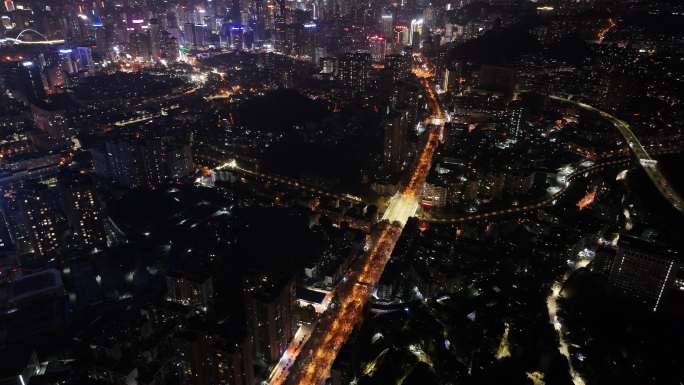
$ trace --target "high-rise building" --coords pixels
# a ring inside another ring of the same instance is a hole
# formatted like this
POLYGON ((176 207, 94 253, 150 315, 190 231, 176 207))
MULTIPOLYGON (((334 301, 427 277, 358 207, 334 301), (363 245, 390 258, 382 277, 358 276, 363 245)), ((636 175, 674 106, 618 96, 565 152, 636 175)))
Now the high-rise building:
POLYGON ((163 151, 165 155, 167 164, 166 166, 168 178, 175 181, 182 179, 191 173, 193 169, 192 154, 192 150, 189 143, 171 138, 165 138, 162 143, 163 145, 163 151))
POLYGON ((157 188, 163 184, 169 179, 170 174, 168 154, 162 138, 151 138, 142 141, 142 143, 137 143, 136 148, 140 163, 142 167, 137 170, 141 172, 144 185, 153 188, 157 188))
POLYGON ((63 202, 64 211, 75 241, 79 246, 94 247, 103 246, 106 242, 106 237, 104 225, 104 217, 100 203, 97 199, 95 185, 90 175, 80 171, 67 169, 62 171, 59 176, 58 186, 59 186, 63 202))
POLYGON ((184 43, 186 47, 197 48, 202 48, 205 44, 205 40, 206 26, 200 24, 190 23, 185 23, 183 29, 184 43))
POLYGON ((6 337, 10 341, 21 341, 22 338, 43 333, 53 333, 65 325, 66 319, 65 292, 60 272, 54 269, 48 269, 32 274, 26 275, 14 281, 7 290, 6 306, 13 311, 0 311, 0 321, 3 325, 6 337))
POLYGON ((63 73, 69 75, 76 73, 78 69, 77 63, 72 59, 73 53, 72 49, 65 48, 58 51, 60 60, 59 65, 60 68, 63 73))
POLYGON ((411 67, 411 59, 409 55, 394 54, 392 55, 385 55, 385 69, 389 70, 392 75, 392 79, 395 81, 406 79, 410 75, 411 67))
POLYGON ((160 45, 159 49, 160 51, 160 58, 169 62, 174 62, 178 59, 179 53, 179 47, 177 38, 173 36, 170 32, 166 31, 161 31, 160 45))
POLYGON ((5 189, 3 187, 3 199, 0 201, 1 205, 3 225, 6 229, 10 240, 14 244, 18 254, 22 254, 31 250, 31 246, 28 237, 28 232, 22 211, 22 207, 19 202, 20 198, 17 190, 12 187, 5 189))
POLYGON ((383 37, 387 40, 391 40, 393 37, 394 26, 393 25, 393 16, 390 14, 383 14, 381 17, 381 25, 383 37))
POLYGON ((46 255, 55 251, 58 246, 58 235, 59 217, 57 209, 56 195, 53 189, 42 184, 33 182, 26 183, 19 193, 19 202, 21 209, 29 243, 33 252, 38 255, 46 255))
POLYGON ((31 105, 31 112, 34 125, 38 130, 34 135, 34 141, 38 147, 47 150, 53 150, 57 148, 66 148, 71 144, 72 134, 67 116, 66 111, 58 105, 41 103, 31 105))
POLYGON ((46 82, 42 74, 42 69, 39 62, 31 61, 24 61, 19 64, 18 71, 18 84, 19 90, 28 100, 33 102, 43 100, 46 98, 46 82))
POLYGON ((159 61, 161 57, 160 44, 161 46, 161 34, 159 20, 155 18, 151 18, 149 22, 149 39, 150 55, 153 61, 159 61))
POLYGON ((254 11, 251 20, 251 26, 254 31, 255 41, 260 42, 265 39, 265 9, 264 11, 266 0, 253 0, 254 11))
POLYGON ((356 90, 360 90, 366 87, 369 81, 371 66, 371 57, 369 53, 359 52, 354 53, 348 53, 343 55, 338 58, 338 78, 345 87, 356 90))
POLYGON ((313 63, 317 63, 317 60, 321 58, 317 56, 317 51, 320 29, 316 23, 312 22, 308 22, 303 24, 298 45, 301 45, 299 50, 301 54, 309 57, 313 63))
POLYGON ((508 127, 510 139, 516 141, 516 142, 520 140, 522 136, 522 131, 521 126, 523 110, 521 107, 511 108, 508 112, 509 121, 508 123, 508 127))
POLYGON ((92 56, 92 51, 90 47, 77 47, 76 52, 79 63, 79 67, 87 70, 91 70, 94 66, 94 62, 92 56))
POLYGON ((123 138, 117 138, 105 141, 104 158, 104 163, 96 162, 99 158, 98 154, 93 154, 93 158, 96 160, 95 167, 96 173, 114 180, 123 185, 134 188, 143 186, 143 180, 141 174, 142 165, 138 158, 136 147, 135 143, 123 138))
POLYGON ((95 37, 95 46, 94 51, 104 58, 108 58, 108 56, 111 46, 111 40, 113 32, 113 27, 110 23, 107 26, 103 25, 101 20, 96 17, 93 20, 93 26, 95 37))
POLYGON ((412 19, 411 21, 409 35, 409 45, 415 48, 420 46, 424 30, 424 21, 421 17, 421 19, 412 19))
POLYGON ((294 325, 292 315, 292 309, 295 299, 295 288, 294 281, 290 278, 271 273, 259 272, 253 272, 244 279, 243 288, 247 322, 248 328, 254 340, 255 355, 270 364, 275 364, 284 352, 293 336, 294 325))
POLYGON ((386 119, 385 125, 384 146, 384 167, 391 172, 397 172, 402 170, 407 156, 408 146, 408 111, 392 112, 386 119))
POLYGON ((337 71, 337 58, 333 57, 325 57, 321 58, 320 63, 321 73, 324 74, 328 75, 335 76, 337 71))
POLYGON ((129 36, 129 51, 132 56, 136 58, 145 60, 149 59, 150 55, 150 38, 148 33, 140 31, 134 31, 129 36))
POLYGON ((369 44, 369 48, 372 60, 376 63, 383 63, 385 58, 386 46, 386 42, 384 37, 376 34, 369 36, 368 40, 369 44))
POLYGON ((166 277, 167 291, 166 299, 171 302, 207 311, 210 305, 213 301, 213 281, 211 277, 204 274, 192 273, 184 271, 170 272, 166 277))
POLYGON ((408 46, 411 42, 411 37, 410 39, 411 32, 408 26, 403 24, 399 24, 394 27, 394 42, 401 45, 408 46))
POLYGON ((631 296, 643 302, 654 311, 657 311, 662 302, 663 297, 672 285, 680 263, 677 251, 642 239, 626 235, 621 235, 617 247, 617 252, 609 268, 608 275, 609 283, 623 290, 631 296))
MULTIPOLYGON (((106 162, 96 161, 96 172, 101 175, 106 176, 130 188, 145 188, 154 189, 172 180, 178 180, 190 174, 192 170, 192 155, 189 143, 176 138, 166 137, 139 138, 135 137, 116 137, 105 141, 105 153, 101 155, 97 154, 93 155, 95 159, 102 159, 106 162)), ((93 148, 94 153, 99 152, 93 148)))
POLYGON ((423 9, 423 17, 424 25, 426 29, 431 29, 435 27, 435 10, 432 6, 428 6, 423 9))
POLYGON ((168 12, 166 15, 166 25, 165 30, 172 36, 177 40, 181 38, 181 33, 176 14, 173 12, 168 12))
POLYGON ((244 39, 245 31, 242 13, 242 5, 240 0, 232 0, 232 4, 227 19, 223 21, 229 27, 229 45, 232 49, 239 50, 244 49, 244 39))
POLYGON ((255 383, 252 351, 253 349, 250 338, 237 328, 229 330, 215 330, 220 328, 203 325, 195 330, 187 330, 180 333, 175 337, 174 346, 178 346, 179 356, 178 366, 182 367, 180 379, 180 385, 201 385, 214 384, 251 385, 255 383))
POLYGON ((230 48, 237 50, 242 50, 244 47, 244 27, 240 24, 234 24, 230 26, 229 32, 230 30, 229 40, 230 44, 230 48))

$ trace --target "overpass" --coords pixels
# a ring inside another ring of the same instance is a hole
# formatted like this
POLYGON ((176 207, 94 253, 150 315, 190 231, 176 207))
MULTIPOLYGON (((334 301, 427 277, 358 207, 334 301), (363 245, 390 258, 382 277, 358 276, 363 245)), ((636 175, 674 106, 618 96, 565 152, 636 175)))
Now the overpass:
POLYGON ((664 198, 676 209, 680 212, 684 214, 684 201, 678 193, 673 189, 671 185, 658 167, 657 160, 653 159, 631 129, 630 125, 626 122, 608 113, 598 109, 585 103, 554 95, 548 95, 550 99, 574 105, 584 110, 596 113, 608 121, 620 132, 630 149, 649 178, 664 198))
POLYGON ((359 204, 364 202, 363 198, 347 193, 341 193, 341 194, 329 192, 315 186, 301 182, 295 179, 274 174, 270 174, 248 169, 238 165, 237 161, 234 159, 224 163, 213 169, 215 175, 217 180, 227 180, 228 176, 226 174, 232 172, 253 177, 277 184, 285 185, 291 188, 314 194, 331 198, 355 204, 359 204))

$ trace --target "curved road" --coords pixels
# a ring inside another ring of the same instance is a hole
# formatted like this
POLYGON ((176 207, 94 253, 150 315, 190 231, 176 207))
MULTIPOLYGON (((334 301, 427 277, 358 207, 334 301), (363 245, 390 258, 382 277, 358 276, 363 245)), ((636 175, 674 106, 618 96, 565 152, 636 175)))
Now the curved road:
POLYGON ((585 103, 553 95, 549 95, 550 99, 572 104, 585 110, 597 113, 602 117, 610 122, 620 133, 639 162, 643 169, 664 198, 668 200, 678 211, 684 213, 684 201, 673 188, 659 169, 656 160, 652 158, 638 139, 627 122, 623 121, 608 113, 598 109, 585 103))
POLYGON ((571 182, 578 178, 588 176, 600 171, 607 167, 619 165, 628 165, 631 159, 617 159, 596 164, 576 171, 566 176, 565 179, 567 183, 557 192, 550 197, 541 201, 528 203, 523 205, 510 208, 491 211, 478 214, 466 215, 460 217, 450 218, 434 218, 423 216, 419 219, 423 221, 433 223, 457 223, 487 219, 491 219, 495 217, 506 215, 517 214, 553 205, 562 197, 570 186, 571 182))

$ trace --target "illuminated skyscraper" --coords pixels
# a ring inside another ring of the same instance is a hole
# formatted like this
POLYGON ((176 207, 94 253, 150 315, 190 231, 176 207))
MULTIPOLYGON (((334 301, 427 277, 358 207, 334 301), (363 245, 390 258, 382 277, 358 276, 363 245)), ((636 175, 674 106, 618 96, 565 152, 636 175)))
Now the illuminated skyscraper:
POLYGON ((393 30, 394 32, 393 23, 393 16, 390 14, 383 14, 381 17, 381 25, 383 37, 387 40, 391 40, 393 37, 393 30))
POLYGON ((34 139, 38 147, 48 150, 67 148, 71 144, 72 132, 69 123, 69 119, 65 110, 61 108, 62 106, 39 103, 41 104, 31 104, 31 115, 33 120, 34 126, 38 129, 34 139))
POLYGON ((611 283, 633 297, 643 302, 655 312, 662 303, 662 298, 673 285, 674 279, 679 267, 678 252, 635 237, 622 235, 619 241, 616 255, 609 267, 608 278, 611 283))
POLYGON ((244 280, 243 289, 248 327, 253 338, 256 355, 271 364, 275 363, 285 351, 293 335, 293 328, 292 309, 295 299, 295 288, 294 281, 283 277, 279 277, 275 274, 255 272, 251 274, 244 280))
POLYGON ((182 271, 169 273, 166 278, 167 290, 166 300, 172 302, 206 311, 213 301, 213 281, 211 277, 207 275, 190 273, 182 271))
POLYGON ((136 58, 140 58, 145 60, 149 59, 150 55, 149 45, 150 41, 149 34, 141 31, 137 32, 132 32, 129 36, 129 50, 130 54, 136 58))
POLYGON ((24 218, 20 201, 19 191, 10 186, 6 186, 9 187, 3 193, 2 201, 0 200, 1 205, 3 225, 7 230, 11 242, 15 245, 16 249, 19 254, 25 253, 31 251, 31 246, 28 237, 28 232, 24 218))
POLYGON ((396 25, 394 28, 394 42, 398 44, 405 45, 411 45, 411 34, 410 30, 408 26, 401 24, 403 25, 396 25))
POLYGON ((266 35, 265 34, 265 6, 266 0, 253 0, 253 13, 250 20, 252 29, 254 30, 255 40, 259 42, 265 39, 266 35))
POLYGON ((177 39, 171 33, 166 31, 161 31, 160 50, 160 58, 169 62, 174 62, 178 59, 179 53, 179 47, 177 39))
POLYGON ((104 175, 130 188, 144 188, 155 189, 172 180, 177 180, 186 176, 192 171, 192 154, 188 143, 180 139, 168 137, 160 138, 139 138, 119 137, 106 141, 105 146, 106 150, 105 159, 106 169, 95 170, 100 174, 104 175))
POLYGON ((409 37, 409 45, 413 47, 418 47, 420 46, 423 33, 424 25, 424 19, 413 19, 411 21, 409 37))
POLYGON ((345 86, 351 89, 358 90, 364 89, 370 79, 371 61, 371 54, 360 52, 354 53, 347 53, 338 58, 338 78, 342 83, 345 86))
POLYGON ((76 52, 80 67, 89 70, 93 68, 94 62, 92 56, 92 51, 90 47, 82 47, 76 47, 76 52))
POLYGON ((42 184, 32 182, 24 186, 19 193, 19 200, 28 237, 29 243, 34 253, 38 255, 46 255, 55 251, 58 246, 58 223, 59 219, 57 209, 56 195, 53 189, 42 184))
POLYGON ((334 77, 337 71, 337 58, 333 57, 325 57, 320 59, 320 63, 321 73, 327 75, 331 77, 334 77))
POLYGON ((40 63, 33 61, 24 61, 19 64, 18 71, 19 76, 18 79, 20 90, 29 101, 38 101, 46 99, 45 80, 42 74, 42 69, 40 63))
POLYGON ((159 20, 155 18, 151 18, 149 22, 149 40, 150 54, 153 61, 159 61, 161 57, 160 49, 161 37, 159 20))
POLYGON ((408 150, 408 112, 402 111, 393 113, 387 117, 385 125, 384 146, 383 157, 384 155, 384 165, 386 169, 392 172, 397 172, 403 169, 408 150))
POLYGON ((513 108, 508 111, 509 117, 509 121, 508 125, 510 138, 513 140, 517 141, 521 139, 522 135, 521 123, 522 119, 523 109, 519 107, 513 108))
POLYGON ((106 238, 104 224, 104 217, 100 203, 97 199, 95 185, 90 175, 78 171, 80 170, 63 170, 59 177, 59 186, 63 202, 63 206, 69 226, 72 232, 74 240, 78 245, 82 246, 91 247, 104 246, 106 242, 106 238))
POLYGON ((308 22, 303 24, 299 40, 298 45, 300 45, 299 50, 303 56, 304 55, 310 58, 312 62, 317 63, 317 60, 321 58, 317 56, 316 49, 317 51, 320 30, 317 24, 313 22, 308 22))
POLYGON ((384 37, 379 35, 373 35, 368 37, 370 52, 373 62, 378 63, 382 63, 385 58, 386 46, 386 42, 384 37))
POLYGON ((410 75, 411 67, 411 59, 409 55, 386 55, 385 58, 385 68, 389 70, 392 75, 394 81, 401 80, 406 78, 410 75))
POLYGON ((241 327, 236 325, 197 325, 196 321, 189 329, 178 334, 174 341, 174 346, 178 347, 179 353, 177 366, 181 367, 180 385, 229 384, 234 385, 251 385, 255 383, 251 341, 248 335, 245 335, 241 327))

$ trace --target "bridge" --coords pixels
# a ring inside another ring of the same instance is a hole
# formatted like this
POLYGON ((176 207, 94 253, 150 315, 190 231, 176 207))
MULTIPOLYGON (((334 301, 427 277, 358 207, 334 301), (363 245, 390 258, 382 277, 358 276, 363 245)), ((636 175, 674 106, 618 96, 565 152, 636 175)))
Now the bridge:
POLYGON ((225 180, 229 179, 227 173, 232 172, 257 178, 273 183, 278 184, 285 185, 291 188, 314 194, 348 202, 354 204, 364 203, 363 198, 346 193, 333 193, 312 185, 301 182, 295 179, 274 174, 270 174, 248 169, 238 165, 237 161, 234 159, 224 163, 213 169, 215 175, 217 180, 225 180))
POLYGON ((64 44, 66 40, 62 39, 49 39, 43 34, 33 29, 25 29, 19 32, 17 36, 13 38, 9 37, 0 38, 0 44, 7 44, 30 45, 49 45, 64 44), (29 32, 36 35, 43 40, 23 40, 22 38, 24 34, 29 32))

